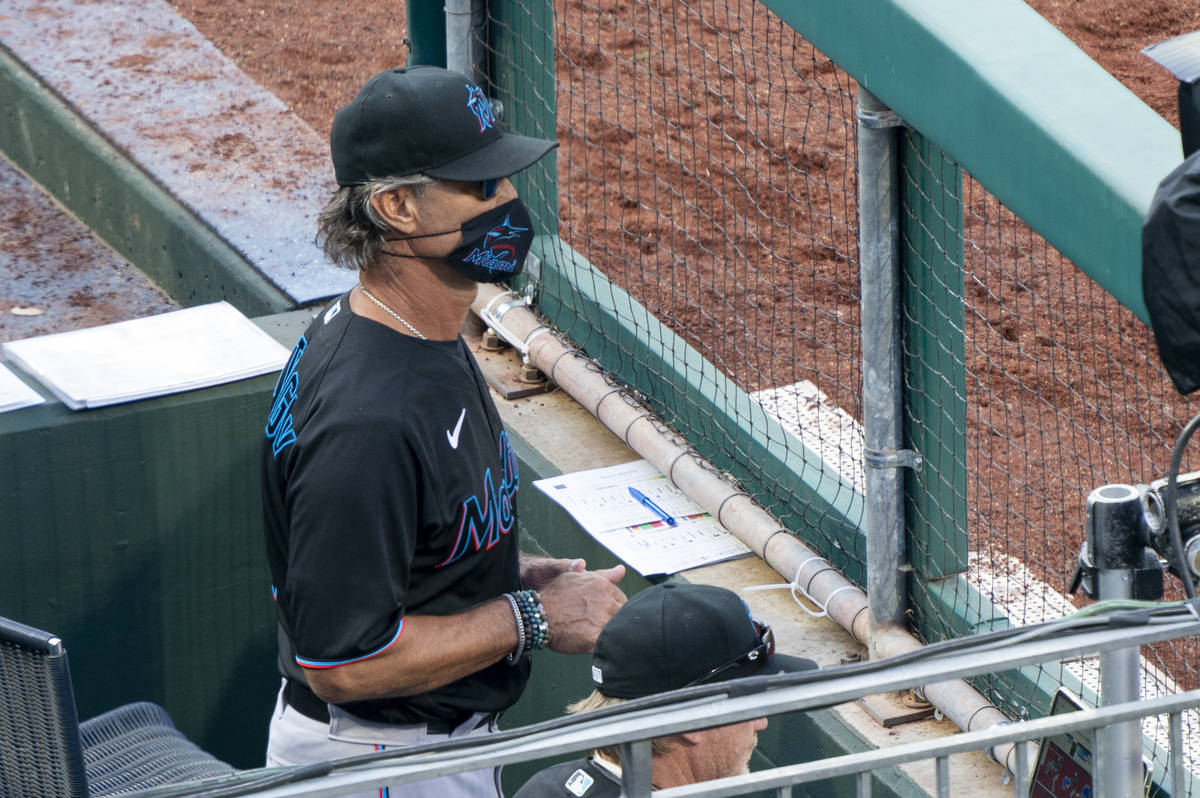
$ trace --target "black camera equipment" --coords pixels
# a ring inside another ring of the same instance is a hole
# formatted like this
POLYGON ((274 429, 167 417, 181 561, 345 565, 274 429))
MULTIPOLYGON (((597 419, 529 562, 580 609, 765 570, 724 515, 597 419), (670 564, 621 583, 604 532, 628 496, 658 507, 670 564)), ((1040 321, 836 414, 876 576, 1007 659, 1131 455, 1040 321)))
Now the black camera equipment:
POLYGON ((1163 596, 1163 567, 1180 580, 1188 598, 1196 598, 1195 584, 1200 575, 1200 471, 1179 475, 1184 448, 1200 424, 1200 414, 1186 424, 1175 444, 1167 476, 1146 485, 1134 486, 1119 484, 1106 485, 1093 491, 1087 498, 1087 533, 1068 592, 1080 590, 1090 598, 1128 598, 1156 600, 1163 596), (1112 571, 1124 574, 1121 579, 1129 584, 1119 597, 1103 589, 1101 574, 1112 571))

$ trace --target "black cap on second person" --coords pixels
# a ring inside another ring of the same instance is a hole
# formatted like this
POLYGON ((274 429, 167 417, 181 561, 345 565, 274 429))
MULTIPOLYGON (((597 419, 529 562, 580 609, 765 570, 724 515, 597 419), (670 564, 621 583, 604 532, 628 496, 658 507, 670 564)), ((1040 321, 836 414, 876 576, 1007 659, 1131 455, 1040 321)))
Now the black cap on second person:
POLYGON ((615 698, 631 699, 698 684, 774 672, 811 670, 818 667, 812 660, 772 653, 763 638, 764 628, 754 622, 746 604, 734 591, 714 586, 685 583, 666 583, 647 588, 628 600, 601 631, 593 651, 592 669, 593 685, 600 693, 615 698))
POLYGON ((331 132, 331 154, 338 186, 360 185, 371 180, 419 174, 454 181, 477 181, 506 177, 529 167, 556 146, 558 142, 501 132, 497 126, 492 105, 481 89, 460 73, 431 65, 387 70, 371 78, 352 101, 337 112, 331 132))

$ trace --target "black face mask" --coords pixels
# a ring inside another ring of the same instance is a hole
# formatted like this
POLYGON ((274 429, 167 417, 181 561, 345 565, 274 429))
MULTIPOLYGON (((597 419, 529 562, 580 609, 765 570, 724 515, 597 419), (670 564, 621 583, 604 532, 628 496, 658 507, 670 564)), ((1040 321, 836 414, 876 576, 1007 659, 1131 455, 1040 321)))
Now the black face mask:
MULTIPOLYGON (((442 258, 453 269, 476 283, 494 283, 520 275, 533 240, 532 222, 526 207, 518 197, 483 213, 463 223, 459 229, 411 237, 385 239, 391 241, 431 237, 461 231, 463 243, 442 258)), ((417 258, 422 256, 403 254, 383 250, 384 254, 399 257, 417 258)))

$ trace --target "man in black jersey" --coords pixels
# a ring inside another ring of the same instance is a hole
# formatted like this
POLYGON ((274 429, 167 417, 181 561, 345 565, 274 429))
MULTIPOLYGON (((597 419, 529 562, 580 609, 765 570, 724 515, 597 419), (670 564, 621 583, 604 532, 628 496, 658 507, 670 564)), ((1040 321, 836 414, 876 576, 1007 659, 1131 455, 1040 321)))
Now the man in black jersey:
MULTIPOLYGON (((499 713, 516 702, 529 679, 529 653, 543 647, 566 653, 589 653, 601 628, 626 599, 616 585, 625 569, 587 571, 582 561, 525 558, 517 539, 518 464, 480 371, 459 333, 480 282, 500 281, 520 272, 533 235, 530 217, 507 177, 535 163, 557 143, 499 132, 489 99, 463 75, 434 67, 411 67, 377 74, 335 118, 330 149, 339 189, 320 215, 318 237, 332 261, 359 271, 359 284, 324 307, 298 342, 278 381, 265 431, 262 477, 267 550, 279 623, 279 666, 284 679, 271 724, 268 765, 293 765, 490 731, 499 713)), ((498 775, 489 769, 396 788, 393 795, 442 797, 499 795, 498 775)))
MULTIPOLYGON (((612 618, 596 642, 592 660, 593 694, 567 708, 572 714, 616 706, 629 700, 691 686, 768 673, 816 669, 816 664, 810 660, 775 653, 772 629, 753 620, 744 601, 735 592, 715 586, 671 582, 650 587, 633 596, 612 618)), ((658 738, 651 742, 651 780, 656 790, 745 774, 759 733, 768 724, 765 717, 738 723, 658 738)), ((585 758, 556 765, 540 771, 517 792, 515 798, 617 798, 621 793, 620 751, 616 746, 593 751, 585 758)))

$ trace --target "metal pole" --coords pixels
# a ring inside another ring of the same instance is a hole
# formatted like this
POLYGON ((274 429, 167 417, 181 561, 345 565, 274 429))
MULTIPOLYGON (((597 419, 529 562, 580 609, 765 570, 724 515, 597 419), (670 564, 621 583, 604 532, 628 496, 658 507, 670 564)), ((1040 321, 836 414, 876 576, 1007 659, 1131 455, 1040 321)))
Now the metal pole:
POLYGON ((463 73, 477 84, 482 82, 481 64, 482 60, 482 40, 478 32, 481 27, 484 14, 483 0, 446 0, 445 6, 446 30, 446 68, 463 73))
POLYGON ((906 606, 903 467, 914 463, 912 453, 902 452, 902 380, 900 351, 898 132, 903 122, 879 100, 860 86, 858 90, 858 167, 860 227, 859 240, 863 365, 863 412, 865 463, 865 526, 872 658, 877 658, 876 631, 903 625, 906 606))
POLYGON ((621 771, 622 775, 621 798, 649 798, 652 791, 652 753, 650 740, 645 739, 621 744, 621 771))
MULTIPOLYGON (((1087 497, 1088 543, 1097 572, 1097 593, 1100 600, 1126 599, 1134 597, 1133 585, 1134 569, 1140 564, 1143 547, 1139 533, 1142 526, 1143 509, 1140 492, 1134 486, 1115 484, 1097 488, 1087 497)), ((1106 739, 1103 746, 1104 756, 1095 758, 1094 784, 1098 798, 1136 798, 1143 795, 1142 736, 1140 723, 1136 720, 1113 724, 1099 733, 1106 739)), ((1100 653, 1102 707, 1138 700, 1140 696, 1140 660, 1137 646, 1100 653)))

